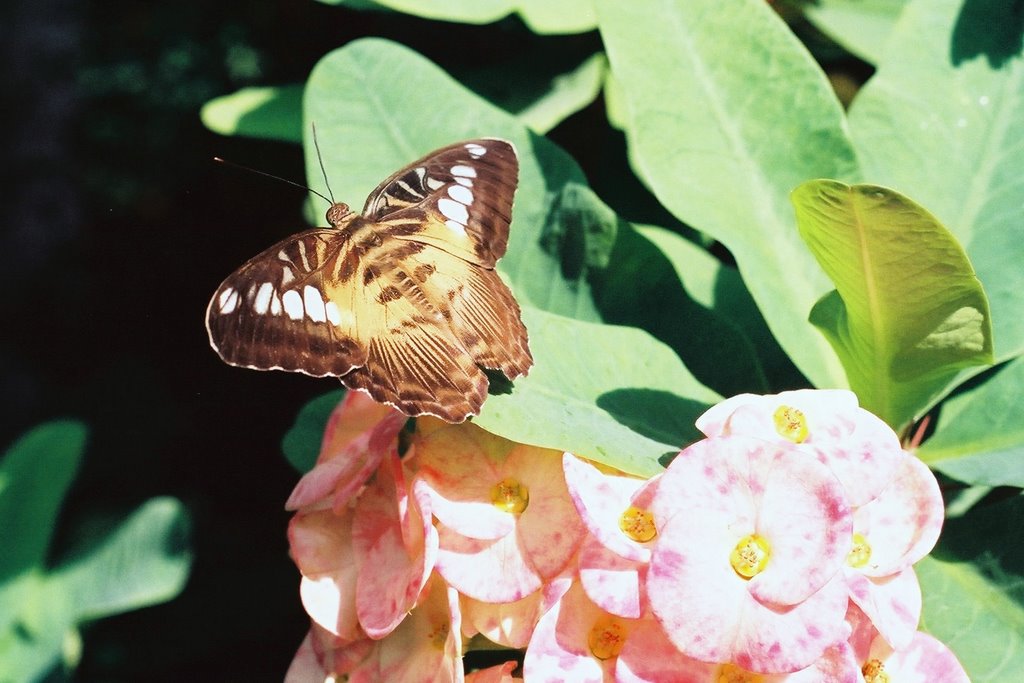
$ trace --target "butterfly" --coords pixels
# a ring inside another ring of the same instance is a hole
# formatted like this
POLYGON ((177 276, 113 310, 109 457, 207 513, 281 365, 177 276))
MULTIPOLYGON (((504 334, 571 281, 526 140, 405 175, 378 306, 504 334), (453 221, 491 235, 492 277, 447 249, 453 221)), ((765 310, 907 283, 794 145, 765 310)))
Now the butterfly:
POLYGON ((364 391, 378 402, 390 404, 410 416, 429 414, 454 423, 478 413, 487 395, 488 379, 482 368, 500 370, 510 381, 529 372, 533 360, 517 302, 494 268, 506 250, 519 165, 513 145, 500 139, 476 139, 445 146, 395 172, 370 193, 360 214, 343 203, 334 203, 326 213, 328 227, 305 230, 283 240, 255 256, 224 280, 210 300, 205 319, 211 345, 228 364, 262 370, 280 369, 316 376, 336 376, 350 389, 364 391))

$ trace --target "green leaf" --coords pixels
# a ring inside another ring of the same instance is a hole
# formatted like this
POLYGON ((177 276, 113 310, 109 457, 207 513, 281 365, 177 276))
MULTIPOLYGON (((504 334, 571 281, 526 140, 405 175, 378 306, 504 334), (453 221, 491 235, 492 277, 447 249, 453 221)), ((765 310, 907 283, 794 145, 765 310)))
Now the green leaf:
POLYGON ((282 442, 282 449, 288 462, 300 473, 305 473, 312 469, 318 456, 328 418, 344 397, 346 391, 342 389, 329 392, 310 401, 301 408, 292 426, 286 433, 282 442))
POLYGON ((1024 668, 1024 529, 1020 522, 1024 517, 1024 497, 1017 497, 983 508, 976 508, 962 518, 947 520, 940 543, 932 555, 915 565, 924 598, 921 628, 937 637, 955 652, 974 683, 993 683, 1016 679, 1024 668))
POLYGON ((601 91, 607 66, 607 61, 604 55, 599 53, 592 56, 571 71, 554 77, 547 92, 516 112, 517 116, 529 127, 536 132, 542 134, 546 133, 573 114, 581 110, 593 102, 601 91))
POLYGON ((0 464, 0 529, 11 530, 17 533, 5 533, 0 554, 0 583, 36 566, 44 561, 55 526, 61 503, 76 474, 85 446, 87 431, 82 423, 70 420, 59 420, 40 425, 23 436, 9 448, 0 464))
POLYGON ((654 194, 677 218, 723 242, 736 258, 741 274, 776 338, 805 375, 820 387, 846 386, 841 366, 826 341, 807 324, 807 313, 829 284, 797 235, 787 194, 795 185, 815 177, 855 178, 860 173, 847 135, 843 112, 821 69, 764 0, 654 0, 647 2, 597 1, 600 28, 613 73, 627 106, 626 124, 631 155, 654 194))
POLYGON ((871 185, 849 186, 836 181, 818 180, 801 184, 792 194, 801 235, 837 289, 818 302, 811 314, 811 321, 823 331, 844 364, 852 390, 858 395, 861 405, 897 429, 923 409, 964 366, 992 363, 991 321, 986 296, 960 244, 929 212, 894 191, 871 185))
POLYGON ((76 622, 95 619, 167 601, 180 593, 188 576, 191 563, 191 554, 188 547, 189 521, 184 507, 176 498, 151 498, 91 550, 65 562, 55 572, 63 582, 62 592, 69 596, 76 622))
POLYGON ((999 367, 992 375, 983 375, 984 380, 944 401, 936 430, 917 450, 918 456, 932 467, 955 479, 968 483, 991 486, 1009 486, 1024 487, 1024 404, 1020 399, 1021 388, 1024 384, 1024 356, 999 367))
MULTIPOLYGON (((708 314, 681 315, 683 309, 674 305, 665 307, 691 332, 692 340, 687 350, 680 350, 668 339, 648 328, 654 334, 674 347, 692 372, 706 385, 727 396, 743 392, 763 393, 772 389, 805 387, 807 383, 776 342, 736 269, 723 264, 701 247, 667 229, 650 226, 637 226, 637 231, 658 249, 670 263, 676 277, 696 304, 706 310, 708 314)), ((671 286, 667 281, 661 290, 652 291, 651 296, 659 299, 671 293, 671 286)), ((652 272, 656 263, 653 259, 647 263, 652 272)))
POLYGON ((302 141, 302 85, 289 85, 278 87, 248 87, 231 94, 215 98, 204 105, 200 113, 201 120, 208 129, 223 135, 238 135, 297 143, 302 141))
POLYGON ((878 71, 857 97, 850 111, 850 125, 867 178, 911 196, 931 210, 963 244, 989 296, 992 310, 996 359, 1005 360, 1024 352, 1024 318, 1021 314, 1020 293, 1024 288, 1024 242, 1021 238, 1021 207, 1024 203, 1024 155, 1018 150, 1024 135, 1024 57, 1022 51, 1020 3, 999 0, 936 0, 910 3, 894 29, 878 71))
POLYGON ((535 39, 510 58, 488 64, 460 63, 452 66, 452 76, 461 84, 508 112, 515 114, 522 123, 537 133, 546 133, 567 118, 592 103, 600 92, 607 68, 607 60, 602 53, 593 54, 582 61, 577 45, 570 42, 535 39))
POLYGON ((321 0, 330 4, 349 4, 362 8, 375 4, 389 9, 430 19, 473 24, 483 24, 495 22, 517 11, 531 31, 542 34, 564 34, 579 33, 591 30, 596 26, 591 0, 372 0, 321 0))
POLYGON ((812 24, 853 54, 871 64, 878 64, 892 29, 908 0, 818 0, 806 5, 805 14, 812 24))
POLYGON ((695 381, 671 349, 636 328, 601 325, 561 317, 524 307, 522 316, 528 328, 535 364, 527 377, 518 379, 507 394, 492 384, 492 391, 475 423, 489 431, 514 441, 568 451, 640 476, 650 476, 662 470, 667 458, 700 436, 693 425, 695 418, 720 397, 695 381))
POLYGON ((72 610, 68 597, 60 588, 60 582, 45 576, 40 572, 32 572, 22 576, 17 583, 17 591, 21 597, 22 606, 19 612, 10 612, 3 614, 3 621, 14 626, 0 627, 0 681, 6 682, 37 681, 60 663, 63 643, 70 637, 74 637, 72 610))
MULTIPOLYGON (((702 272, 707 280, 706 287, 713 287, 710 281, 724 272, 716 260, 700 248, 667 231, 639 231, 631 224, 621 219, 587 187, 569 183, 551 210, 546 238, 559 241, 563 270, 579 271, 591 285, 595 303, 605 323, 640 327, 670 346, 702 383, 724 394, 767 390, 764 375, 753 347, 738 328, 712 309, 713 303, 700 303, 691 298, 683 285, 684 273, 694 282, 702 272), (648 234, 661 234, 661 244, 649 238, 648 234)), ((751 306, 747 309, 757 315, 756 307, 751 306)))
MULTIPOLYGON (((530 132, 519 120, 464 88, 438 67, 404 46, 378 39, 362 39, 329 54, 316 65, 307 84, 304 109, 307 122, 315 122, 324 162, 337 198, 359 207, 369 192, 394 171, 437 148, 458 140, 483 136, 502 137, 514 143, 519 155, 520 175, 507 254, 498 265, 521 301, 559 314, 599 321, 586 280, 565 275, 560 254, 551 250, 559 245, 545 238, 544 231, 550 229, 548 211, 568 183, 585 183, 584 177, 574 161, 552 143, 530 132)), ((310 187, 326 191, 311 138, 306 141, 307 176, 310 187)))

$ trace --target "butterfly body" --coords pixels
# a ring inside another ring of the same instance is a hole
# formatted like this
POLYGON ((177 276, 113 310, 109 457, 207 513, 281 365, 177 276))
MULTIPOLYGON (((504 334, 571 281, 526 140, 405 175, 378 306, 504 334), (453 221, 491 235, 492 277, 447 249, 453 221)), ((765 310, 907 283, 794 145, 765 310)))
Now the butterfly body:
POLYGON ((207 326, 212 347, 230 364, 259 369, 278 369, 318 376, 338 376, 347 387, 365 391, 374 399, 392 404, 410 415, 431 414, 456 423, 479 411, 489 384, 481 367, 501 370, 510 380, 528 372, 533 361, 516 301, 493 267, 505 250, 518 169, 513 147, 503 140, 481 139, 444 147, 392 175, 371 193, 361 214, 352 212, 346 204, 336 203, 326 213, 330 227, 307 230, 283 240, 251 259, 223 282, 208 305, 207 326))

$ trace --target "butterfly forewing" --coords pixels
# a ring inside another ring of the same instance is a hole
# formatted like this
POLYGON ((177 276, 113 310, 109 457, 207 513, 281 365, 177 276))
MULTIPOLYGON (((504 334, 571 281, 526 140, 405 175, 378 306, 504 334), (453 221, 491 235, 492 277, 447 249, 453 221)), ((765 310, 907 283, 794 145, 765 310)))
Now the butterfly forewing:
POLYGON ((336 375, 350 388, 358 389, 411 415, 432 414, 456 423, 479 411, 486 396, 488 381, 480 367, 499 369, 511 380, 527 372, 533 363, 517 303, 492 267, 506 248, 518 167, 513 146, 501 140, 480 139, 447 146, 393 174, 370 194, 361 216, 336 203, 328 214, 333 227, 306 231, 282 241, 249 261, 220 285, 206 313, 211 344, 228 363, 260 369, 284 369, 318 376, 336 375))
POLYGON ((514 148, 506 141, 494 139, 481 139, 451 145, 436 151, 393 175, 379 185, 369 196, 363 211, 365 217, 378 221, 417 221, 426 211, 441 219, 438 226, 446 229, 421 232, 417 239, 469 260, 491 267, 506 251, 513 199, 518 179, 518 166, 514 148))

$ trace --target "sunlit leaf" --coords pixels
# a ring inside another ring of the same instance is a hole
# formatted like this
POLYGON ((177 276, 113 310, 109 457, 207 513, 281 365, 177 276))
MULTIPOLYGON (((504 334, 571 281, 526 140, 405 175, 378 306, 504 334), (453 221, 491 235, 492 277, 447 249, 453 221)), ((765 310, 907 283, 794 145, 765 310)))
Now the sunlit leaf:
POLYGON ((932 467, 960 481, 979 485, 1024 487, 1024 404, 1021 400, 1021 389, 1024 385, 1024 358, 1019 358, 1006 364, 990 375, 984 375, 984 381, 948 399, 943 403, 936 432, 918 449, 918 455, 932 467))
POLYGON ((898 428, 917 414, 949 382, 960 368, 992 362, 992 334, 987 298, 963 250, 954 237, 927 211, 896 192, 873 185, 849 186, 836 181, 820 180, 802 184, 793 193, 800 233, 837 289, 817 303, 810 317, 832 343, 863 406, 898 428))
POLYGON ((910 3, 895 27, 877 72, 855 100, 850 112, 850 126, 867 178, 915 198, 951 230, 965 248, 991 303, 996 358, 1003 361, 1024 352, 1024 317, 1021 313, 1021 292, 1024 288, 1024 241, 1021 237, 1021 207, 1024 203, 1024 155, 1019 148, 1024 136, 1024 63, 1019 2, 934 0, 910 3))
POLYGON ((915 566, 921 584, 924 601, 921 628, 937 637, 956 653, 974 683, 994 683, 1015 679, 1024 668, 1024 527, 1019 523, 1024 516, 1024 498, 1017 496, 998 504, 973 510, 961 519, 947 520, 938 549, 915 566))
POLYGON ((805 375, 819 387, 846 386, 840 364, 824 339, 807 322, 807 312, 830 286, 797 234, 788 195, 793 186, 813 177, 852 178, 860 174, 847 134, 843 112, 823 72, 764 0, 654 0, 647 2, 597 1, 600 28, 615 80, 626 103, 625 123, 633 161, 659 200, 679 219, 723 242, 736 258, 742 276, 776 338, 805 375))
POLYGON ((249 87, 211 100, 202 107, 200 114, 202 121, 207 128, 223 135, 238 135, 299 143, 302 139, 301 118, 302 85, 291 85, 278 87, 249 87))
POLYGON ((536 362, 528 377, 517 379, 509 394, 493 390, 475 422, 486 429, 514 441, 564 450, 639 475, 651 475, 662 470, 666 459, 699 436, 693 424, 696 417, 720 397, 695 380, 671 349, 638 329, 588 323, 525 308, 523 312, 536 362))

